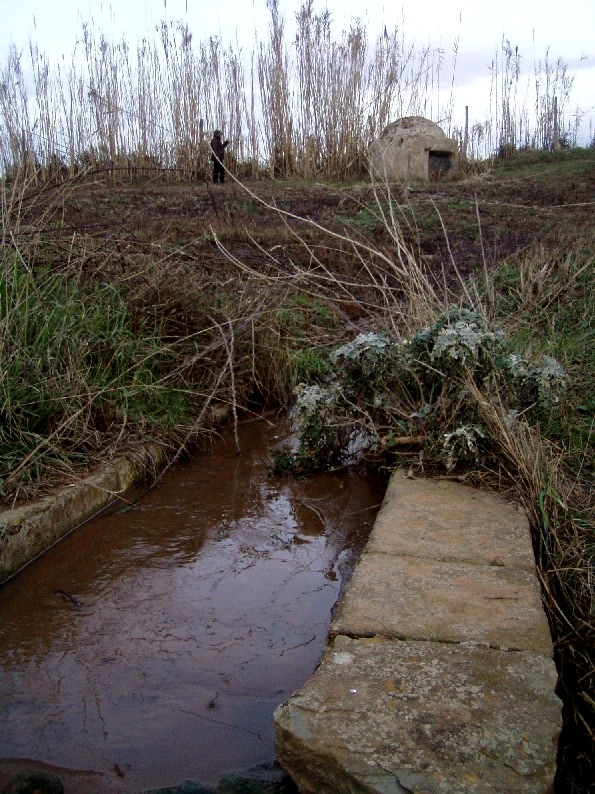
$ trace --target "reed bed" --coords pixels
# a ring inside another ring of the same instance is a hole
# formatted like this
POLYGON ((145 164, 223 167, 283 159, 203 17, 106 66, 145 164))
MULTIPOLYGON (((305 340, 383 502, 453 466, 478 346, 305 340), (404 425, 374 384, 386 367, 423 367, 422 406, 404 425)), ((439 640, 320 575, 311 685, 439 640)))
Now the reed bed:
POLYGON ((70 58, 53 61, 32 42, 27 54, 11 49, 0 74, 0 167, 3 175, 40 179, 96 170, 108 171, 115 178, 134 178, 152 173, 185 178, 204 174, 209 166, 208 142, 214 127, 222 127, 232 143, 228 165, 235 174, 339 178, 362 175, 367 169, 367 146, 389 122, 407 115, 428 116, 438 121, 449 135, 459 138, 462 154, 477 159, 519 147, 551 147, 575 141, 579 115, 568 116, 573 79, 562 60, 536 63, 531 91, 527 90, 520 70, 521 54, 504 39, 492 60, 488 119, 456 127, 452 95, 459 42, 455 42, 451 75, 445 75, 445 52, 432 46, 418 48, 406 39, 403 26, 373 38, 358 20, 336 35, 328 11, 317 13, 311 0, 302 3, 296 13, 297 35, 291 42, 276 0, 269 0, 269 37, 255 43, 251 52, 213 36, 198 43, 184 22, 162 22, 155 33, 136 42, 110 40, 87 24, 70 58))

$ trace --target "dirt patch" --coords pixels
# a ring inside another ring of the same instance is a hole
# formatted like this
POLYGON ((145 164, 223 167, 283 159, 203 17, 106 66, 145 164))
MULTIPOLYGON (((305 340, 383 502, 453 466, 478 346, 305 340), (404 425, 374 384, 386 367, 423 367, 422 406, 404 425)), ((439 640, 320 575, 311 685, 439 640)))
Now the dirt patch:
MULTIPOLYGON (((438 262, 452 257, 465 272, 475 269, 485 257, 493 263, 538 241, 554 242, 564 235, 570 244, 589 230, 595 191, 595 156, 586 151, 583 157, 560 164, 545 164, 542 169, 506 166, 455 182, 444 182, 412 187, 392 186, 393 215, 387 214, 386 189, 365 183, 344 184, 300 183, 279 181, 212 184, 202 181, 187 183, 150 182, 141 184, 96 182, 80 185, 57 200, 57 188, 31 195, 25 202, 25 220, 34 221, 51 207, 52 221, 45 224, 45 243, 54 240, 56 261, 65 255, 63 246, 76 234, 92 237, 99 249, 113 251, 114 264, 125 266, 127 256, 141 252, 168 257, 168 261, 190 263, 197 268, 218 269, 226 260, 215 244, 215 235, 233 255, 254 265, 273 250, 298 262, 308 261, 310 255, 295 235, 312 244, 338 250, 350 248, 321 230, 365 239, 389 251, 393 243, 387 225, 398 227, 413 250, 438 262), (312 221, 323 229, 276 212, 275 207, 294 216, 312 221)), ((45 264, 49 253, 44 245, 45 264)))

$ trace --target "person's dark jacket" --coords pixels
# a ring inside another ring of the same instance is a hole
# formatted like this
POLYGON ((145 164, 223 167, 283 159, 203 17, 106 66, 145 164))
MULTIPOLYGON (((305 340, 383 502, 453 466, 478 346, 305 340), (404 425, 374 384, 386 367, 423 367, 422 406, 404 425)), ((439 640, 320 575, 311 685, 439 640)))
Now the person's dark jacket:
POLYGON ((219 132, 219 134, 215 134, 211 141, 210 147, 213 153, 212 158, 213 160, 218 159, 223 162, 226 147, 229 145, 229 141, 222 142, 221 135, 219 132))

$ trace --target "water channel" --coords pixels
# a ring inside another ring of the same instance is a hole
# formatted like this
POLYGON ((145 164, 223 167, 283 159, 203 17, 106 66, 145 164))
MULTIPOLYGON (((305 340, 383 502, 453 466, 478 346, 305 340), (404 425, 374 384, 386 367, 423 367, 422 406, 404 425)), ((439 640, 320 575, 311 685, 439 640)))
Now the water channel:
POLYGON ((130 511, 111 510, 74 532, 0 590, 0 790, 24 759, 58 768, 69 792, 145 791, 192 781, 215 787, 223 776, 274 761, 272 711, 311 675, 323 649, 334 603, 369 533, 384 490, 382 479, 349 473, 323 475, 306 480, 270 476, 271 449, 289 435, 285 423, 263 417, 240 422, 238 455, 232 428, 224 430, 208 452, 167 472, 161 487, 151 490, 130 511))

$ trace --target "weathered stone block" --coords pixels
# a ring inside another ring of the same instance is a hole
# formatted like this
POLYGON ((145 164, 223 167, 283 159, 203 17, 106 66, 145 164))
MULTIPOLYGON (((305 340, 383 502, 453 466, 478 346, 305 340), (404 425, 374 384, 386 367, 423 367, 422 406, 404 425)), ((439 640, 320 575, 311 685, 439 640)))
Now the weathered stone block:
POLYGON ((557 737, 561 726, 561 704, 554 694, 556 671, 553 662, 539 653, 504 651, 465 645, 373 639, 357 640, 340 636, 329 647, 317 672, 298 693, 275 711, 277 757, 303 793, 336 794, 363 792, 434 794, 504 794, 549 792, 554 775, 557 737))
POLYGON ((344 593, 332 624, 330 645, 318 670, 306 685, 275 713, 277 758, 304 793, 335 794, 363 792, 435 794, 551 792, 555 772, 556 744, 561 725, 561 704, 555 694, 556 677, 550 633, 542 604, 526 516, 498 497, 450 482, 406 478, 395 472, 365 550, 344 593))
POLYGON ((440 642, 477 642, 500 648, 537 651, 550 657, 552 653, 549 629, 542 605, 539 587, 535 576, 522 569, 437 561, 419 557, 399 557, 366 551, 362 556, 344 594, 331 627, 331 633, 363 637, 377 635, 407 639, 425 639, 440 642))
POLYGON ((528 521, 525 513, 497 495, 449 481, 430 479, 409 479, 397 471, 390 480, 382 507, 376 519, 375 526, 366 550, 408 556, 419 556, 442 560, 501 566, 517 566, 534 573, 535 564, 528 521))

